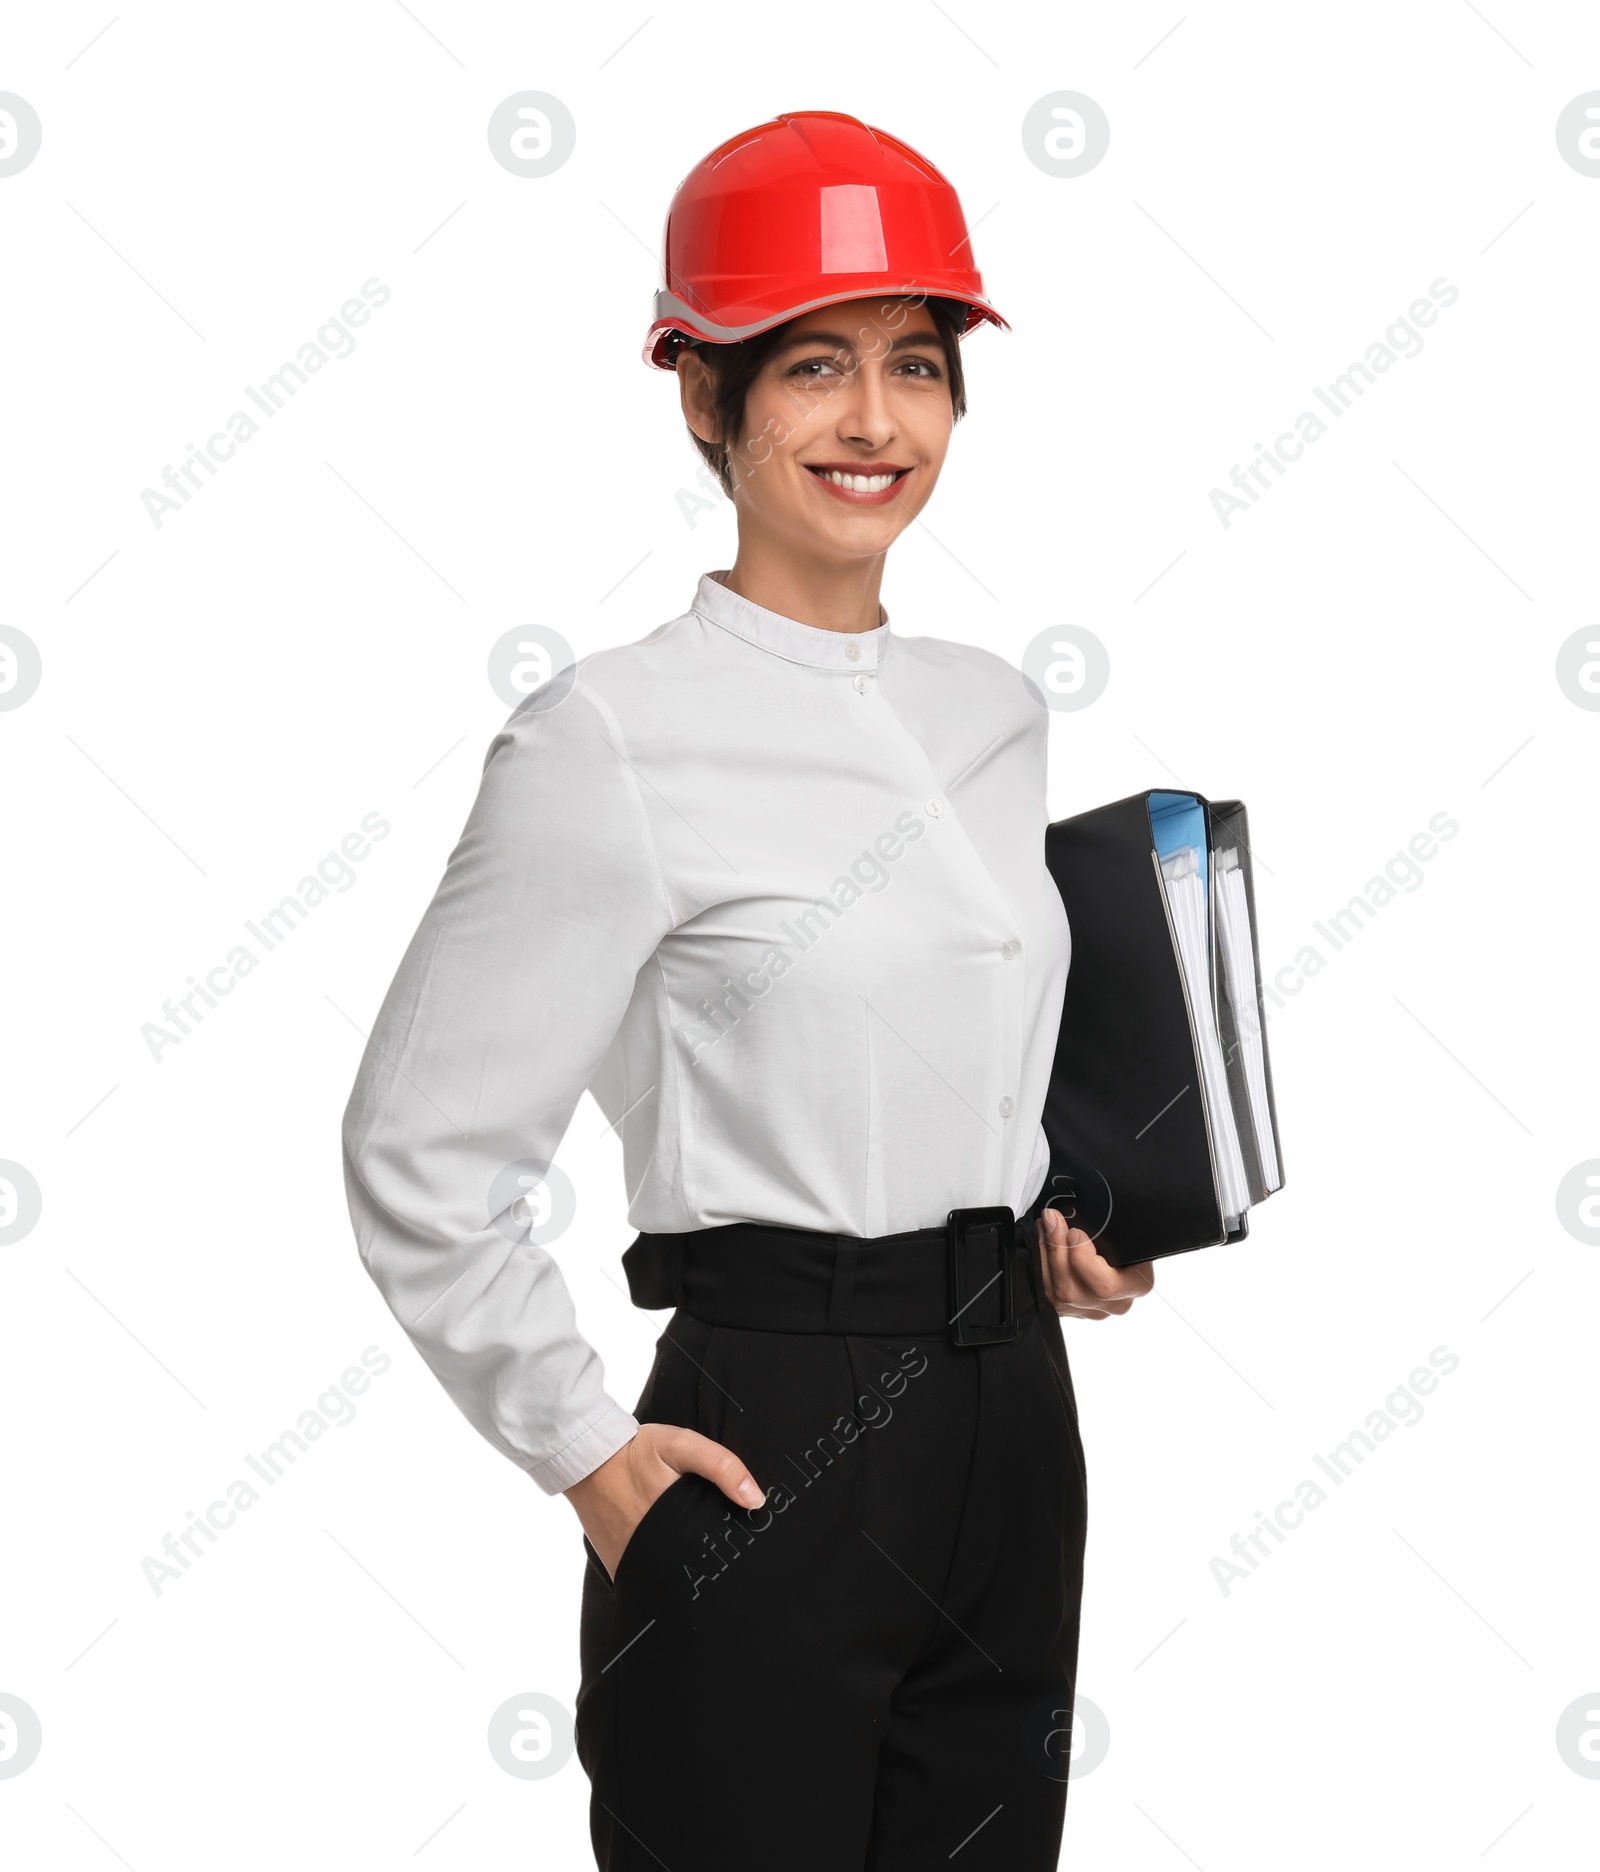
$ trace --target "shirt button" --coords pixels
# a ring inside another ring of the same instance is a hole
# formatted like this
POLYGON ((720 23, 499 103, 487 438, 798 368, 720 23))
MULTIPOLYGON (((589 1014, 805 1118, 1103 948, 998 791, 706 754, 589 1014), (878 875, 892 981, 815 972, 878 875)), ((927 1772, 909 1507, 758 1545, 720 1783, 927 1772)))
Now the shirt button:
POLYGON ((1008 1118, 1013 1114, 1015 1107, 1013 1100, 1008 1096, 1000 1100, 998 1109, 1002 1118, 1008 1118))
POLYGON ((845 647, 845 657, 852 662, 860 661, 861 651, 859 644, 850 641, 845 647))
POLYGON ((1021 952, 1021 943, 1013 939, 1009 939, 1000 946, 999 954, 1008 962, 1014 960, 1021 952))
POLYGON ((926 801, 925 810, 932 819, 939 819, 944 813, 944 805, 942 801, 936 798, 926 801))
POLYGON ((858 694, 866 695, 870 687, 870 678, 864 674, 859 674, 854 679, 853 685, 858 694))

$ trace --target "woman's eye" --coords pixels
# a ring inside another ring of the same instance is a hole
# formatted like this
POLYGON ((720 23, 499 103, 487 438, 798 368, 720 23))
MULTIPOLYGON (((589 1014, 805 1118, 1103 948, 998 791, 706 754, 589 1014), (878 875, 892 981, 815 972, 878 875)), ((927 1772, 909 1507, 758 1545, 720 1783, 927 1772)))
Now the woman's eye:
POLYGON ((919 358, 908 358, 898 367, 918 377, 926 379, 937 379, 940 374, 938 367, 930 360, 919 358))
POLYGON ((789 372, 790 377, 799 376, 810 381, 817 381, 827 374, 836 373, 838 369, 836 361, 830 358, 816 358, 803 361, 795 365, 789 372))

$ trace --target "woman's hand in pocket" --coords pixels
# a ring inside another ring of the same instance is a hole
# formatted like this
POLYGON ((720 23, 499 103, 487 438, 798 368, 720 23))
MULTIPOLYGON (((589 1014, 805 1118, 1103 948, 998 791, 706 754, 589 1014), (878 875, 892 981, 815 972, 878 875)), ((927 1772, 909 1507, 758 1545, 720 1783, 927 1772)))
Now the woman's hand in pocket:
POLYGON ((664 1491, 683 1474, 694 1473, 706 1477, 734 1502, 744 1507, 760 1507, 766 1497, 736 1453, 695 1431, 668 1424, 645 1423, 629 1442, 582 1480, 564 1491, 579 1516, 583 1529, 609 1575, 614 1578, 622 1554, 644 1514, 664 1491))
POLYGON ((1059 1315, 1095 1319, 1128 1312, 1134 1300, 1152 1290, 1154 1277, 1153 1264, 1146 1262, 1120 1270, 1100 1255, 1090 1234, 1071 1226, 1059 1211, 1048 1208, 1041 1213, 1040 1248, 1046 1291, 1059 1315))

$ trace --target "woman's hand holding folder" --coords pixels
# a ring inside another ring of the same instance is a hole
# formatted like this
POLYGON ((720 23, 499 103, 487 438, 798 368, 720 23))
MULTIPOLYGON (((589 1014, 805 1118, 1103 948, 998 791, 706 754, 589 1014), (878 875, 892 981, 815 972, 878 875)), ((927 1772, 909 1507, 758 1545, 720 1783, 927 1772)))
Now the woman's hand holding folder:
POLYGON ((1059 1210, 1046 1207, 1040 1218, 1040 1251, 1046 1291, 1059 1315, 1095 1319, 1126 1313, 1134 1300, 1153 1288, 1154 1268, 1150 1261, 1119 1269, 1101 1256, 1088 1232, 1070 1226, 1059 1210))

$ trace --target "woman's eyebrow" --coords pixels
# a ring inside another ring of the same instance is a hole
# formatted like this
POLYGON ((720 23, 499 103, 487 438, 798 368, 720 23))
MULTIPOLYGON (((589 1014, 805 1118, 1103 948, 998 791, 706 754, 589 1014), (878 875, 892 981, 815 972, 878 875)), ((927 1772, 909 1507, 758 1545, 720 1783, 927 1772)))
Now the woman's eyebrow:
MULTIPOLYGON (((830 331, 807 331, 793 335, 776 348, 779 355, 798 346, 830 346, 841 351, 855 351, 856 342, 841 334, 830 331)), ((938 346, 939 340, 936 332, 918 332, 894 337, 881 349, 885 352, 900 348, 919 345, 938 346)))

